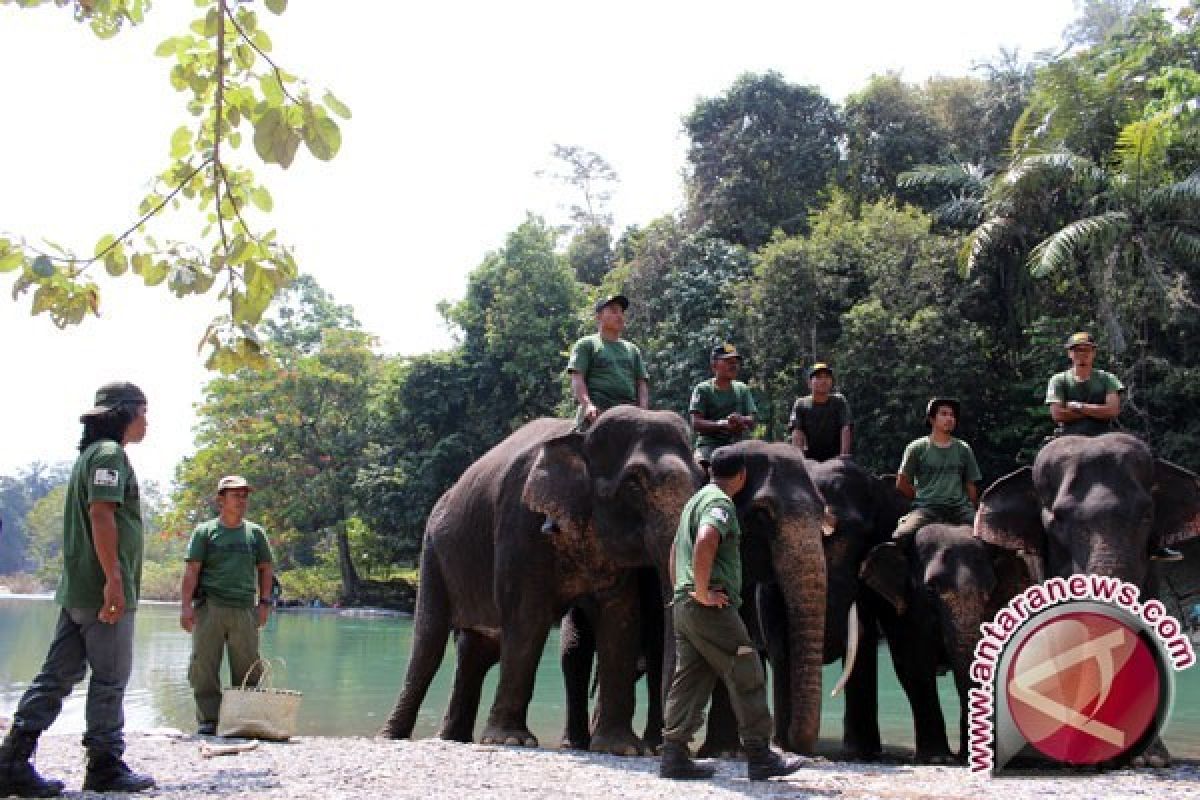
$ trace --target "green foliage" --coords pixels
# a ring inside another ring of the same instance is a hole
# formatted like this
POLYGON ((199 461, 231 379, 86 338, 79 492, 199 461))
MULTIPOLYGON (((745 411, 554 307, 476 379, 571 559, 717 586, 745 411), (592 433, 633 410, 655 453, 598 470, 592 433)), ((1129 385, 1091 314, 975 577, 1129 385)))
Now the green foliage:
POLYGON ((838 140, 842 128, 835 106, 814 88, 789 84, 776 71, 760 75, 744 74, 721 96, 701 99, 683 121, 689 139, 688 221, 693 230, 704 227, 709 234, 753 249, 767 241, 777 227, 790 234, 803 230, 808 215, 820 205, 839 161, 838 140))
MULTIPOLYGON (((272 42, 252 6, 230 0, 198 0, 200 14, 185 31, 160 43, 155 54, 171 61, 169 75, 172 86, 187 96, 186 109, 192 120, 174 129, 168 145, 169 164, 159 173, 137 209, 137 220, 121 232, 102 234, 89 257, 48 241, 44 248, 16 234, 0 238, 0 272, 15 272, 13 298, 32 293, 31 313, 47 313, 58 327, 76 324, 100 310, 100 289, 88 273, 99 263, 112 277, 133 273, 149 286, 163 285, 177 297, 209 293, 215 286, 229 309, 211 323, 201 339, 201 348, 209 348, 208 366, 229 373, 241 367, 264 367, 267 357, 256 329, 275 296, 295 279, 299 269, 290 248, 279 240, 276 231, 254 224, 254 213, 270 213, 274 200, 250 169, 236 165, 233 155, 249 130, 255 151, 262 162, 288 168, 302 143, 316 159, 328 161, 337 155, 343 137, 334 116, 347 120, 351 111, 327 90, 318 99, 304 82, 275 63, 271 56, 272 42), (162 213, 188 206, 199 231, 190 241, 160 241, 147 231, 147 224, 162 213)), ((125 24, 141 23, 150 0, 53 0, 56 6, 69 6, 103 38, 117 34, 125 24)), ((284 13, 287 0, 273 0, 265 5, 274 14, 284 13)), ((45 5, 50 0, 0 0, 26 7, 45 5)))

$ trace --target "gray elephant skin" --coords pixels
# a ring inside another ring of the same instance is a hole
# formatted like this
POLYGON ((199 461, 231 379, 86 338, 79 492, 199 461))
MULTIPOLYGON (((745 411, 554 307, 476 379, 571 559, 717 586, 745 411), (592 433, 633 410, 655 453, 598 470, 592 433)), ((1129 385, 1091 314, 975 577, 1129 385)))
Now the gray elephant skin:
POLYGON ((441 498, 430 515, 423 543, 412 652, 403 687, 382 734, 396 739, 411 736, 421 703, 442 659, 450 632, 455 634, 457 660, 453 687, 439 736, 456 741, 472 740, 483 680, 488 670, 499 661, 500 675, 492 707, 480 738, 484 742, 537 746, 525 720, 536 670, 549 630, 575 600, 590 595, 597 604, 598 687, 596 721, 591 738, 592 749, 632 754, 642 749, 631 728, 639 626, 634 568, 652 565, 664 573, 680 511, 701 479, 692 458, 687 428, 678 415, 623 406, 606 411, 585 434, 576 433, 570 420, 542 419, 527 424, 476 461, 441 498), (546 535, 539 530, 547 514, 559 523, 560 531, 546 535))
POLYGON ((891 543, 875 547, 864 562, 861 573, 865 592, 874 592, 883 603, 875 603, 878 621, 886 637, 896 673, 913 711, 917 762, 922 763, 952 763, 966 758, 968 692, 972 685, 970 669, 982 622, 990 621, 1006 603, 1032 583, 1025 561, 1017 554, 975 539, 971 527, 934 524, 924 527, 915 535, 910 552, 891 543), (959 698, 959 748, 957 756, 950 751, 937 689, 937 675, 946 667, 952 671, 959 698))

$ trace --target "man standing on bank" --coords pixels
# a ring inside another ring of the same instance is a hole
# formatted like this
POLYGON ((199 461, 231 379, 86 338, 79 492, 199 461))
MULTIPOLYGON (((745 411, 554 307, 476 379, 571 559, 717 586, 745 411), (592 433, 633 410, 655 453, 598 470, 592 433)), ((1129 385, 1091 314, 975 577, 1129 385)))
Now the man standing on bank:
POLYGON ((670 559, 674 586, 672 609, 677 659, 665 705, 660 777, 680 780, 705 779, 715 774, 712 767, 692 761, 688 744, 703 721, 703 712, 718 678, 725 682, 739 726, 739 732, 747 757, 747 774, 750 781, 791 774, 804 765, 801 759, 781 756, 770 747, 773 725, 766 697, 764 669, 739 612, 742 569, 739 545, 741 533, 732 499, 746 486, 745 457, 728 447, 714 451, 711 463, 712 482, 699 490, 683 509, 670 559))
POLYGON ((94 407, 82 415, 83 435, 67 487, 64 512, 63 571, 55 599, 62 607, 43 667, 19 702, 10 729, 0 747, 0 796, 51 797, 61 794, 65 784, 41 777, 31 763, 38 738, 58 717, 64 699, 90 668, 83 742, 88 754, 83 790, 97 792, 136 792, 155 787, 153 778, 132 772, 121 758, 125 750, 123 700, 132 669, 135 613, 140 595, 144 543, 138 482, 124 447, 142 441, 147 431, 147 401, 143 392, 130 382, 104 384, 95 394, 94 407))
POLYGON ((936 396, 927 403, 926 423, 931 429, 930 434, 914 440, 906 447, 896 479, 896 490, 914 502, 912 510, 900 520, 892 538, 900 545, 907 546, 919 529, 934 522, 955 525, 973 525, 979 499, 978 484, 982 477, 972 450, 968 444, 952 435, 959 419, 960 405, 957 399, 936 396))
POLYGON ((695 457, 701 468, 707 471, 713 451, 717 448, 746 438, 754 428, 757 408, 749 387, 736 379, 740 368, 741 358, 734 345, 726 343, 712 348, 710 359, 713 377, 698 384, 693 390, 689 404, 692 428, 697 435, 695 457))
MULTIPOLYGON (((1121 394, 1125 388, 1121 381, 1111 373, 1093 367, 1098 345, 1089 332, 1077 332, 1068 337, 1065 346, 1071 365, 1069 369, 1052 376, 1048 384, 1045 401, 1057 426, 1055 435, 1072 435, 1095 436, 1118 430, 1116 422, 1121 410, 1121 394)), ((1179 561, 1183 559, 1182 553, 1172 548, 1160 546, 1150 542, 1151 559, 1162 561, 1179 561)))
POLYGON ((190 538, 181 590, 181 626, 193 635, 193 649, 188 678, 194 693, 199 735, 214 735, 216 731, 222 693, 220 677, 221 658, 227 648, 232 685, 257 685, 259 674, 247 675, 259 659, 259 629, 265 625, 269 616, 273 574, 271 550, 262 527, 245 519, 250 486, 243 476, 231 475, 220 479, 217 488, 218 516, 198 526, 190 538))
POLYGON ((827 363, 817 362, 810 367, 807 373, 811 394, 797 399, 792 409, 788 427, 792 444, 804 451, 806 458, 816 461, 826 461, 839 456, 849 457, 852 453, 852 416, 847 400, 842 394, 833 392, 834 378, 833 371, 827 363))

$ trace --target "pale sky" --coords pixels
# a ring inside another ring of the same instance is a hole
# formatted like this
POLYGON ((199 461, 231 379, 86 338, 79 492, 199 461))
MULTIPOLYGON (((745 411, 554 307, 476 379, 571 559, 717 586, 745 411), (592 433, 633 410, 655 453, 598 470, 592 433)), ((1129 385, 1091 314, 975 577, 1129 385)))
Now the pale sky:
MULTIPOLYGON (((283 18, 259 10, 281 66, 338 95, 355 113, 343 125, 343 150, 333 162, 321 164, 302 151, 289 171, 262 165, 247 145, 238 159, 267 180, 276 209, 264 220, 295 248, 300 264, 381 339, 383 352, 415 354, 450 344, 434 305, 463 295, 466 274, 532 211, 561 222, 563 194, 533 173, 548 166, 553 143, 580 145, 604 155, 621 177, 612 205, 619 229, 678 209, 686 143, 680 121, 699 97, 720 94, 743 72, 775 69, 791 82, 816 86, 835 103, 863 87, 869 75, 894 69, 913 82, 934 75, 962 75, 1006 46, 1026 56, 1055 47, 1074 14, 1072 0, 860 0, 856 2, 561 2, 392 2, 293 0, 283 18)), ((0 102, 0 231, 54 240, 87 254, 102 234, 127 228, 151 177, 166 166, 170 133, 190 117, 166 78, 170 61, 152 56, 157 42, 184 29, 195 11, 190 0, 156 0, 146 24, 101 42, 62 10, 0 8, 0 102)), ((103 319, 59 332, 46 317, 28 317, 28 298, 12 304, 12 274, 0 275, 0 338, 4 343, 0 475, 32 462, 72 460, 80 430, 77 420, 98 385, 113 378, 134 380, 150 399, 150 434, 130 455, 141 476, 165 482, 192 447, 193 406, 208 377, 195 346, 216 308, 215 298, 177 300, 163 288, 147 289, 135 278, 104 282, 103 319)), ((151 231, 197 236, 200 225, 186 221, 151 231)))

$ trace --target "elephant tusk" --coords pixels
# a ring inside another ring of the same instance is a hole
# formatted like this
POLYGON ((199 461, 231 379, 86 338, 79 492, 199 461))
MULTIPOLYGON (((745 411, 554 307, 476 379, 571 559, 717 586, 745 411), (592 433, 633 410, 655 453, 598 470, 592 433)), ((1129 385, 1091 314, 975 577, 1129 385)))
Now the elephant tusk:
POLYGON ((856 603, 850 607, 848 615, 847 648, 843 671, 831 693, 831 697, 836 697, 844 689, 848 682, 856 661, 861 631, 856 603))

